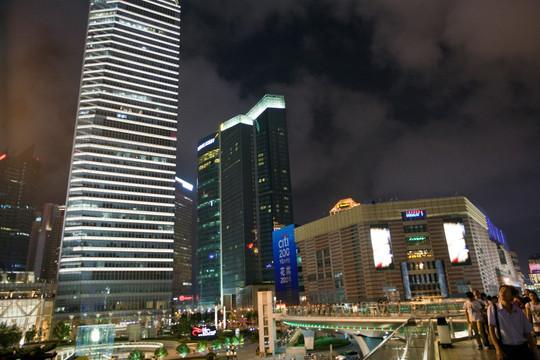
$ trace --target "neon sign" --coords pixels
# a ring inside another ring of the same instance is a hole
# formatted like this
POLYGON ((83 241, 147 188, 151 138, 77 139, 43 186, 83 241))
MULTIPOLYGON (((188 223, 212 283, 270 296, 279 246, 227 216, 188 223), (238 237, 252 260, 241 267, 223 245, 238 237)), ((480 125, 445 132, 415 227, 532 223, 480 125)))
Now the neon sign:
POLYGON ((213 138, 208 140, 202 144, 198 146, 197 151, 199 151, 205 147, 214 143, 215 142, 215 138, 213 138))
POLYGON ((192 327, 192 330, 191 335, 193 339, 198 338, 213 338, 217 336, 217 331, 215 327, 214 326, 208 327, 203 326, 201 327, 192 327))
POLYGON ((426 215, 425 210, 409 210, 402 212, 402 219, 404 220, 408 220, 425 219, 426 215))

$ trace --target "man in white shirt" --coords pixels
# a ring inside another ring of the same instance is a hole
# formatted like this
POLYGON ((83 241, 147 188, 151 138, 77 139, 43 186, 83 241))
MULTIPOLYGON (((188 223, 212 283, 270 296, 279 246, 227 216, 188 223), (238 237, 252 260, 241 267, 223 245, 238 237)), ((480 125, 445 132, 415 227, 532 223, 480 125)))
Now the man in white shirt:
POLYGON ((483 349, 482 342, 483 341, 485 347, 489 346, 489 344, 486 333, 484 329, 484 325, 483 306, 479 300, 475 299, 472 292, 466 292, 467 300, 464 304, 464 308, 466 316, 467 322, 472 329, 476 340, 478 344, 478 348, 479 350, 483 349))
POLYGON ((499 290, 499 303, 491 305, 488 310, 488 321, 491 337, 494 343, 497 355, 497 360, 540 360, 536 347, 536 345, 531 333, 533 330, 532 326, 520 308, 512 305, 512 300, 518 292, 517 289, 509 285, 502 285, 499 290))

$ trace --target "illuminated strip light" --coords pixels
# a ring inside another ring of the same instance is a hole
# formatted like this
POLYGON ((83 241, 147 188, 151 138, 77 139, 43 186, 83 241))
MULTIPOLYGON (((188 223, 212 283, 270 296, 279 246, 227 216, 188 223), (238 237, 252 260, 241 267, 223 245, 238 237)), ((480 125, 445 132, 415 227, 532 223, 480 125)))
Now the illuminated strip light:
MULTIPOLYGON (((113 40, 106 40, 104 41, 95 41, 91 43, 92 45, 115 44, 120 45, 124 47, 129 48, 140 51, 142 50, 148 53, 150 53, 161 57, 168 58, 175 61, 179 60, 179 52, 174 50, 167 49, 161 48, 165 51, 170 51, 176 54, 174 55, 168 55, 154 51, 150 50, 147 48, 143 48, 125 43, 113 40)), ((130 39, 125 37, 116 35, 113 32, 111 36, 125 39, 134 43, 134 39, 130 39)), ((135 40, 140 46, 146 45, 151 47, 151 44, 147 44, 141 41, 135 40)), ((105 47, 97 49, 87 49, 90 50, 95 50, 106 49, 109 47, 105 47)), ((132 34, 135 36, 137 34, 132 34)), ((155 46, 158 48, 160 46, 155 46)))
POLYGON ((178 177, 175 177, 175 180, 181 184, 183 188, 187 189, 188 191, 192 191, 194 186, 191 184, 178 177))
MULTIPOLYGON (((143 44, 177 54, 179 53, 180 43, 178 39, 173 37, 162 34, 156 34, 171 41, 166 41, 159 38, 152 38, 148 36, 138 33, 133 32, 130 28, 130 25, 120 21, 120 19, 128 19, 122 16, 118 16, 113 20, 116 24, 129 27, 126 29, 114 26, 117 32, 112 34, 113 36, 131 41, 135 39, 119 35, 118 32, 128 34, 137 38, 137 42, 143 44), (154 42, 161 43, 170 46, 178 48, 178 50, 173 50, 150 43, 146 43, 140 40, 141 38, 150 40, 154 42)), ((93 36, 96 38, 106 37, 106 34, 93 36)))
POLYGON ((160 217, 169 218, 173 215, 173 213, 159 212, 153 212, 136 210, 122 209, 112 209, 99 207, 93 208, 95 207, 89 208, 87 207, 83 208, 70 207, 72 208, 67 209, 67 213, 74 212, 79 212, 83 211, 86 213, 94 213, 103 214, 104 212, 108 213, 121 214, 126 214, 145 215, 156 216, 160 217))
MULTIPOLYGON (((116 72, 111 69, 99 69, 93 70, 89 67, 97 67, 105 65, 114 66, 114 68, 124 69, 132 71, 134 70, 119 64, 112 64, 108 62, 97 62, 90 64, 84 64, 89 68, 83 72, 83 81, 92 78, 88 78, 84 77, 85 75, 95 73, 93 72, 105 73, 109 73, 116 74, 121 76, 134 78, 140 81, 142 81, 159 84, 163 86, 178 88, 179 86, 175 84, 160 82, 154 79, 144 78, 133 76, 135 75, 120 72, 116 72)), ((137 70, 136 69, 137 73, 151 75, 170 80, 177 82, 178 79, 171 78, 157 74, 150 73, 142 70, 137 70)), ((136 83, 129 83, 133 85, 139 85, 136 83)), ((102 58, 106 58, 104 55, 102 58)), ((113 80, 116 78, 110 78, 113 80)), ((167 91, 166 89, 162 91, 167 91)))
MULTIPOLYGON (((167 62, 154 59, 137 54, 130 53, 116 48, 100 48, 98 49, 88 49, 85 53, 85 64, 87 59, 99 59, 103 58, 110 59, 116 59, 124 63, 129 63, 140 66, 147 69, 153 69, 167 73, 178 76, 179 72, 176 70, 171 70, 163 68, 152 66, 145 63, 145 61, 151 61, 155 63, 161 63, 164 65, 169 66, 175 68, 179 68, 175 63, 171 62, 167 62), (118 57, 113 55, 113 53, 120 54, 124 54, 129 56, 129 58, 137 58, 143 60, 143 62, 132 61, 126 58, 118 57), (106 55, 98 55, 94 56, 93 53, 98 53, 101 52, 111 52, 106 55)), ((174 80, 174 78, 170 78, 165 75, 153 74, 156 76, 160 76, 169 79, 174 80)), ((109 62, 108 64, 111 66, 115 66, 116 64, 109 62)), ((139 72, 141 71, 137 69, 132 69, 132 71, 139 72)))
MULTIPOLYGON (((79 107, 79 111, 102 110, 124 114, 128 114, 133 115, 139 118, 143 121, 150 119, 160 120, 166 122, 176 125, 178 120, 172 119, 167 119, 150 115, 146 113, 144 114, 140 114, 131 112, 119 112, 120 109, 94 105, 92 107, 85 104, 79 107)), ((90 119, 96 117, 96 114, 81 114, 77 116, 80 119, 90 119)), ((176 131, 176 127, 167 128, 172 131, 176 131)), ((145 121, 140 124, 146 124, 145 121)), ((98 98, 94 101, 99 100, 98 98)))
POLYGON ((177 12, 180 14, 180 9, 179 2, 176 0, 174 0, 174 1, 177 6, 175 7, 171 7, 170 1, 166 1, 160 0, 156 1, 146 0, 147 3, 155 4, 157 6, 177 12))
POLYGON ((137 188, 149 188, 154 189, 167 190, 172 191, 171 187, 152 185, 141 184, 125 182, 121 182, 109 180, 92 179, 84 178, 76 178, 72 179, 71 183, 96 184, 102 184, 121 185, 126 187, 137 188))
POLYGON ((112 257, 72 257, 70 258, 63 258, 59 261, 62 263, 76 262, 83 261, 104 261, 125 262, 133 262, 137 261, 142 262, 173 262, 173 258, 134 258, 112 257))
POLYGON ((115 195, 131 195, 136 196, 141 198, 148 197, 157 198, 170 199, 174 199, 174 195, 167 195, 151 193, 147 193, 127 191, 118 191, 107 189, 101 189, 82 187, 77 187, 75 188, 70 188, 68 193, 79 192, 84 192, 90 195, 94 193, 105 193, 115 195))
POLYGON ((100 136, 91 134, 92 135, 78 135, 77 138, 78 140, 91 139, 103 140, 109 142, 113 139, 117 142, 123 144, 140 145, 151 148, 156 148, 165 150, 176 151, 175 147, 161 145, 148 143, 139 142, 127 140, 115 139, 113 138, 100 136))
MULTIPOLYGON (((85 57, 85 66, 95 66, 96 63, 86 64, 86 59, 96 60, 109 59, 115 59, 123 63, 128 63, 140 66, 149 69, 153 69, 164 72, 171 73, 171 75, 179 75, 179 71, 168 70, 161 68, 148 65, 126 59, 109 54, 110 55, 105 55, 91 56, 85 57)), ((155 73, 150 73, 144 70, 128 68, 121 64, 117 64, 110 62, 105 62, 108 66, 127 69, 139 73, 143 73, 162 78, 174 81, 178 81, 177 78, 159 74, 155 73)), ((95 52, 104 51, 108 48, 99 49, 93 50, 90 52, 95 52)), ((122 53, 121 50, 114 49, 117 53, 122 53)), ((125 52, 124 53, 129 55, 131 58, 133 55, 125 52)), ((163 63, 170 66, 172 65, 169 63, 163 63)))
MULTIPOLYGON (((156 109, 143 107, 139 105, 129 104, 124 103, 126 102, 120 102, 109 100, 102 98, 97 98, 95 97, 91 99, 82 99, 80 102, 83 107, 84 103, 93 102, 99 101, 100 103, 113 104, 121 106, 125 106, 128 105, 134 108, 142 110, 140 111, 159 113, 167 115, 175 116, 179 115, 175 112, 170 112, 162 110, 158 110, 156 109)), ((110 107, 106 107, 102 105, 104 109, 113 109, 113 111, 119 112, 118 108, 110 107)), ((98 92, 94 92, 94 94, 101 94, 110 95, 112 94, 100 91, 98 92)), ((132 112, 137 115, 136 111, 132 112)), ((145 114, 137 114, 143 116, 145 114)))
MULTIPOLYGON (((95 202, 116 203, 134 204, 143 205, 148 205, 166 207, 170 207, 174 208, 174 203, 167 203, 147 202, 131 200, 115 199, 99 198, 84 196, 70 195, 70 201, 81 200, 95 202)), ((72 208, 71 204, 68 208, 72 208)), ((175 214, 172 211, 171 214, 175 214)), ((83 209, 85 207, 80 207, 83 209)))
POLYGON ((283 96, 279 95, 274 95, 266 94, 246 115, 252 119, 258 118, 266 109, 270 108, 281 109, 285 109, 285 101, 283 96))
POLYGON ((150 160, 125 157, 113 155, 96 153, 89 151, 85 151, 83 152, 79 152, 73 155, 78 158, 85 156, 98 156, 101 158, 120 160, 134 163, 139 164, 143 164, 162 165, 167 166, 176 167, 176 163, 165 162, 150 160))
POLYGON ((220 129, 222 131, 224 131, 232 127, 241 123, 244 124, 248 125, 253 126, 253 120, 250 118, 244 115, 238 115, 233 118, 221 124, 220 129))
MULTIPOLYGON (((141 10, 159 15, 173 20, 180 20, 179 18, 162 13, 143 7, 134 4, 123 0, 117 0, 115 1, 110 1, 110 3, 123 3, 130 6, 141 9, 141 10)), ((159 22, 171 27, 175 27, 175 26, 162 21, 158 20, 139 14, 131 12, 130 11, 125 9, 126 8, 122 8, 118 10, 120 10, 123 12, 130 13, 135 16, 138 17, 142 17, 148 19, 152 21, 159 22)), ((181 9, 173 9, 169 8, 169 9, 179 13, 181 9)), ((160 6, 166 8, 161 4, 156 4, 156 6, 160 6)))
MULTIPOLYGON (((87 56, 95 53, 104 52, 109 52, 112 56, 112 53, 125 54, 131 57, 144 60, 151 61, 154 63, 158 63, 175 68, 179 68, 178 62, 179 56, 177 57, 156 53, 149 50, 140 48, 116 41, 112 40, 104 42, 93 42, 88 44, 88 46, 95 45, 107 44, 108 46, 94 48, 90 47, 85 50, 85 59, 92 58, 95 56, 87 56), (110 45, 113 44, 124 47, 155 54, 163 58, 161 59, 152 58, 143 54, 126 51, 110 45)), ((141 66, 148 68, 156 68, 169 73, 178 73, 178 71, 154 67, 143 62, 141 66)), ((96 57, 105 56, 110 56, 108 55, 99 55, 96 57)))
POLYGON ((99 162, 87 160, 78 160, 73 162, 73 165, 81 165, 85 164, 92 165, 98 165, 103 168, 118 168, 134 170, 152 172, 157 172, 165 174, 175 174, 175 171, 166 170, 160 169, 148 168, 144 168, 132 166, 123 165, 115 164, 107 164, 99 162))
MULTIPOLYGON (((84 240, 97 241, 119 242, 127 241, 134 242, 140 242, 163 243, 174 243, 174 239, 155 239, 141 238, 119 237, 112 238, 110 237, 106 237, 84 236, 85 237, 77 236, 67 236, 62 240, 67 241, 80 241, 84 240)), ((119 251, 124 248, 115 248, 114 247, 115 251, 119 251)))
MULTIPOLYGON (((166 230, 144 229, 125 229, 110 227, 106 227, 84 226, 79 226, 71 227, 65 226, 65 232, 69 231, 84 230, 95 230, 97 227, 100 231, 115 232, 123 232, 142 233, 146 233, 167 234, 173 234, 173 230, 166 230)), ((151 239, 147 239, 148 242, 151 242, 151 239)), ((70 219, 65 219, 68 220, 70 219)))
POLYGON ((160 97, 149 93, 139 92, 130 91, 134 96, 123 94, 117 93, 113 90, 125 90, 125 89, 116 87, 112 85, 106 84, 88 84, 80 87, 86 91, 81 91, 81 96, 90 96, 96 94, 105 94, 117 97, 128 100, 141 102, 149 105, 146 106, 161 106, 168 107, 172 111, 178 110, 178 106, 176 105, 165 104, 160 102, 158 102, 159 100, 174 101, 173 99, 167 98, 163 98, 159 99, 160 97), (135 96, 141 96, 138 94, 144 94, 144 97, 151 97, 156 99, 157 101, 150 100, 146 99, 142 99, 135 96), (113 91, 107 91, 112 89, 113 91))
MULTIPOLYGON (((134 85, 134 83, 119 79, 108 76, 96 76, 94 77, 87 77, 83 80, 83 84, 86 81, 107 80, 132 86, 134 85)), ((176 92, 162 89, 157 87, 153 87, 145 85, 137 84, 137 88, 141 88, 162 93, 167 93, 172 95, 176 95, 176 92)), ((157 96, 163 99, 170 100, 173 98, 163 96, 159 96, 154 94, 151 96, 157 96)), ((87 86, 111 86, 100 83, 101 84, 90 84, 87 86)), ((126 74, 123 75, 127 77, 132 77, 136 79, 143 79, 126 74)), ((104 70, 104 72, 109 72, 109 70, 104 70)), ((97 70, 92 72, 98 72, 97 70)), ((87 85, 83 85, 85 88, 87 85)), ((144 90, 139 90, 142 91, 144 90)))
MULTIPOLYGON (((101 247, 83 246, 78 247, 76 246, 71 249, 74 251, 98 251, 121 252, 141 252, 148 253, 148 248, 121 248, 101 247)), ((159 249, 151 248, 152 253, 174 253, 174 249, 159 249)))
MULTIPOLYGON (((147 155, 148 157, 149 152, 147 151, 143 151, 132 149, 126 149, 104 145, 92 144, 84 143, 86 144, 78 144, 74 147, 80 149, 89 147, 90 148, 97 148, 110 150, 115 151, 121 151, 129 153, 134 153, 147 155)), ((175 159, 176 159, 176 155, 168 154, 154 153, 150 153, 153 154, 159 154, 159 156, 164 157, 175 159)))
POLYGON ((79 267, 77 268, 63 268, 59 269, 59 273, 76 273, 94 271, 130 271, 135 272, 133 271, 148 272, 173 272, 173 267, 163 268, 139 267, 136 268, 132 267, 122 267, 124 268, 116 267, 106 267, 108 268, 100 267, 79 267))
MULTIPOLYGON (((105 171, 85 169, 75 169, 71 172, 74 174, 81 174, 81 173, 85 174, 87 173, 92 174, 96 174, 106 176, 115 176, 121 178, 132 178, 143 179, 151 181, 174 182, 174 179, 162 178, 143 176, 131 174, 124 174, 112 173, 105 171)), ((124 184, 120 179, 117 184, 124 184)))
POLYGON ((166 221, 166 219, 162 220, 163 221, 155 220, 132 219, 110 218, 102 217, 84 216, 70 215, 69 221, 82 221, 87 220, 102 221, 121 224, 133 223, 137 223, 139 224, 143 221, 146 226, 146 224, 161 225, 174 225, 174 221, 166 221))
MULTIPOLYGON (((108 89, 115 89, 123 91, 128 91, 133 94, 137 95, 141 95, 147 97, 151 97, 154 99, 158 99, 166 101, 175 101, 173 98, 154 94, 144 91, 146 90, 139 89, 135 90, 131 89, 128 90, 124 87, 120 87, 110 84, 98 83, 100 84, 89 83, 87 84, 83 84, 82 88, 88 89, 92 89, 98 87, 103 88, 101 87, 105 87, 108 89)), ((95 81, 98 79, 113 80, 117 80, 109 77, 101 76, 103 77, 95 77, 91 79, 95 81)), ((150 103, 161 105, 170 106, 168 107, 178 108, 174 105, 168 105, 161 103, 153 101, 147 101, 150 103)), ((133 83, 123 82, 128 85, 133 86, 133 83)), ((117 95, 116 93, 110 92, 112 94, 117 95)), ((92 91, 87 93, 93 93, 92 91)), ((140 99, 144 102, 145 100, 140 99)), ((156 89, 155 91, 160 91, 156 89)), ((123 94, 119 96, 124 96, 123 94)))

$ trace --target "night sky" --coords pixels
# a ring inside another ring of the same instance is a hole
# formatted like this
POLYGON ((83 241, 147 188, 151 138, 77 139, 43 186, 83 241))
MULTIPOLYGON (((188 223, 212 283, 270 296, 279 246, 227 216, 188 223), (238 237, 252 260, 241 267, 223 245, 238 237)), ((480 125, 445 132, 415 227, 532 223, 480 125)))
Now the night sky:
MULTIPOLYGON (((273 0, 203 1, 182 1, 181 71, 178 175, 191 182, 196 182, 196 140, 218 129, 218 124, 247 111, 267 92, 286 96, 295 221, 298 225, 322 218, 340 198, 351 197, 359 202, 370 200, 381 201, 464 195, 487 212, 494 223, 506 233, 510 246, 519 252, 522 268, 530 254, 539 252, 540 108, 540 1, 433 1, 273 0)), ((88 9, 88 0, 23 1, 3 0, 0 5, 0 152, 7 148, 20 151, 33 144, 43 166, 40 201, 64 204, 74 128, 88 9)))

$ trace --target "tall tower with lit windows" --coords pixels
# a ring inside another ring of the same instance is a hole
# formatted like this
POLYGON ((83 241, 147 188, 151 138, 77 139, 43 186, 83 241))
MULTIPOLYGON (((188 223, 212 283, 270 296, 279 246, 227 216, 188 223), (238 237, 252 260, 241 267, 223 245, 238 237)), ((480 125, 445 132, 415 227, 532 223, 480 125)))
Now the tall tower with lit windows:
POLYGON ((177 0, 91 0, 78 110, 69 180, 64 227, 60 254, 55 319, 64 321, 68 318, 87 321, 101 317, 116 322, 136 319, 153 321, 170 311, 173 272, 175 192, 176 142, 178 108, 180 7, 177 0))

